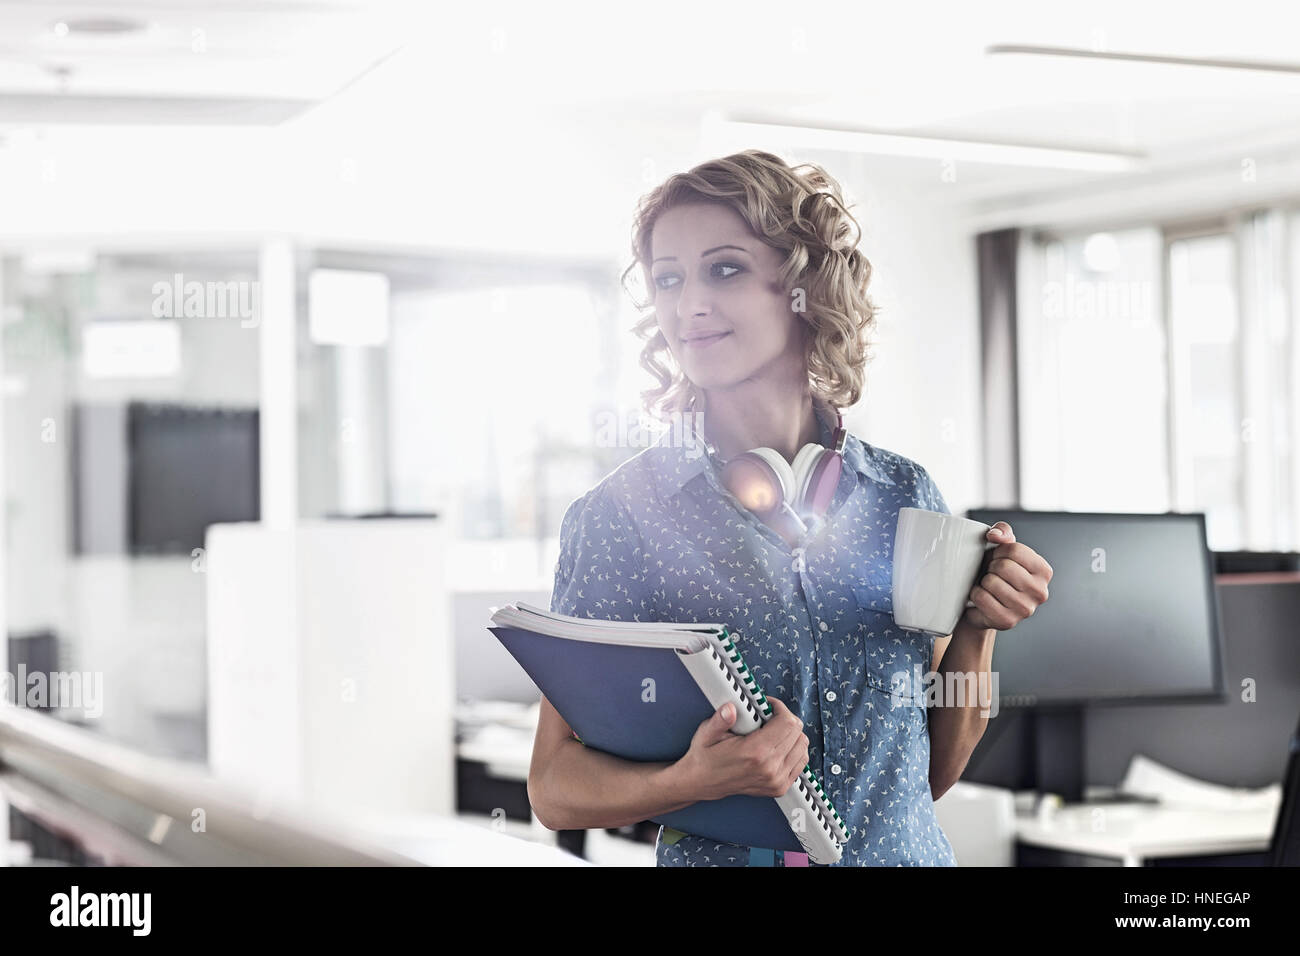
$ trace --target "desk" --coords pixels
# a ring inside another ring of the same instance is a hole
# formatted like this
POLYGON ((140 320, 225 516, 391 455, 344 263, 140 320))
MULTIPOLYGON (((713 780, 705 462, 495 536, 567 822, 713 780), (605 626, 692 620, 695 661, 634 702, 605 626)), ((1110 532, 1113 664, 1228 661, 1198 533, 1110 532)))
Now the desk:
POLYGON ((1186 865, 1265 865, 1277 816, 1277 808, 1244 810, 1204 810, 1178 806, 1166 807, 1144 804, 1082 804, 1063 806, 1044 821, 1033 815, 1016 817, 1016 865, 1153 866, 1186 865))
MULTIPOLYGON (((527 783, 533 744, 533 732, 522 732, 516 728, 492 727, 457 745, 457 808, 461 811, 492 812, 499 808, 504 811, 506 816, 530 821, 534 829, 544 829, 532 812, 527 791, 527 783)), ((556 841, 558 846, 579 857, 583 857, 586 849, 585 830, 565 830, 557 832, 556 841)))
POLYGON ((504 731, 499 734, 480 734, 472 740, 458 743, 456 747, 456 756, 461 760, 476 762, 484 765, 488 774, 499 779, 527 783, 532 754, 533 738, 531 734, 510 734, 504 731))
POLYGON ((499 818, 485 817, 476 819, 452 818, 431 814, 394 814, 357 815, 354 822, 360 831, 376 842, 426 865, 437 866, 589 866, 588 862, 560 849, 529 841, 529 825, 512 824, 499 818))

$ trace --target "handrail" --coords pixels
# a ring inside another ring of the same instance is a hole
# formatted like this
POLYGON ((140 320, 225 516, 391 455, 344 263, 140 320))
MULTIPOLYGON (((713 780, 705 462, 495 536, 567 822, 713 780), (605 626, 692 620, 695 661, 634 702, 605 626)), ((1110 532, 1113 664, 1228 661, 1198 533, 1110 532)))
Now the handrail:
MULTIPOLYGON (((77 825, 67 806, 74 805, 112 823, 121 832, 146 842, 176 863, 197 865, 412 866, 419 862, 353 835, 351 827, 317 810, 294 805, 274 809, 241 789, 217 779, 196 765, 145 755, 86 730, 0 699, 0 767, 34 783, 24 790, 30 800, 45 791, 64 801, 60 807, 50 807, 69 826, 77 825), (201 811, 202 829, 191 825, 201 811)), ((91 842, 104 834, 86 832, 91 842)))
MULTIPOLYGON (((168 866, 174 863, 146 839, 130 833, 110 821, 15 772, 0 770, 0 795, 11 807, 57 836, 70 841, 86 854, 101 859, 106 866, 168 866)), ((5 854, 0 850, 0 866, 5 864, 5 854)))

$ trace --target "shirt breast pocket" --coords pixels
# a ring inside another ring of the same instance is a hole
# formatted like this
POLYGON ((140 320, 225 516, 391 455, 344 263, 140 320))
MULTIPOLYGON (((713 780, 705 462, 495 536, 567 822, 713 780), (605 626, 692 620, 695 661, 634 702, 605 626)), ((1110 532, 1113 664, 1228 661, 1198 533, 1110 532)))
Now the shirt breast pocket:
POLYGON ((872 567, 854 583, 854 594, 862 622, 870 628, 874 625, 878 626, 878 615, 883 614, 889 617, 887 624, 893 625, 892 569, 888 567, 872 567))
POLYGON ((882 705, 913 731, 924 725, 925 671, 928 666, 928 635, 923 636, 897 628, 893 620, 892 576, 886 568, 867 575, 854 584, 854 593, 861 624, 859 632, 863 645, 863 674, 865 683, 875 692, 878 707, 882 705))

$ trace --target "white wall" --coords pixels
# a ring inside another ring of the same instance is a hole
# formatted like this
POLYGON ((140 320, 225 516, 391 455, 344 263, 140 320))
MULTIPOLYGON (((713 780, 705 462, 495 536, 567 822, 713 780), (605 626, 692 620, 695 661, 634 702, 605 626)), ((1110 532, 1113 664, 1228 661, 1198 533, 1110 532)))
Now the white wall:
POLYGON ((983 504, 980 407, 980 353, 975 239, 956 225, 950 211, 933 194, 898 191, 885 182, 869 178, 848 186, 860 196, 861 211, 853 210, 865 232, 861 246, 874 267, 869 292, 880 310, 873 361, 868 364, 865 397, 846 419, 846 426, 870 443, 912 458, 929 471, 954 514, 983 504))

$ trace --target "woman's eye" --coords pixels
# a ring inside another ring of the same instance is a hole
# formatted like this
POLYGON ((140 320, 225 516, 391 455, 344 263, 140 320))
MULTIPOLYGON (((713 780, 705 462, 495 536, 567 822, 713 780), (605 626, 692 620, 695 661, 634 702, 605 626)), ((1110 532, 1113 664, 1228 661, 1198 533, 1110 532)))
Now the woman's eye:
MULTIPOLYGON (((715 276, 719 278, 730 278, 736 273, 744 270, 741 267, 728 263, 719 262, 714 264, 710 269, 714 270, 726 269, 733 270, 729 274, 719 275, 715 272, 715 276)), ((665 280, 671 280, 677 278, 671 274, 658 277, 654 281, 658 289, 668 289, 673 286, 665 284, 665 280)))

